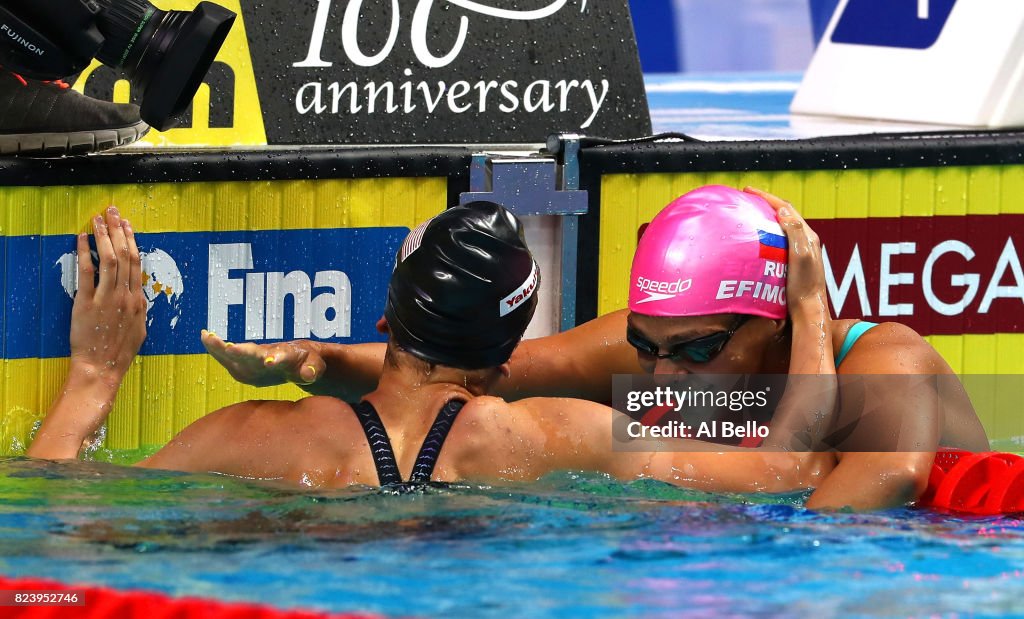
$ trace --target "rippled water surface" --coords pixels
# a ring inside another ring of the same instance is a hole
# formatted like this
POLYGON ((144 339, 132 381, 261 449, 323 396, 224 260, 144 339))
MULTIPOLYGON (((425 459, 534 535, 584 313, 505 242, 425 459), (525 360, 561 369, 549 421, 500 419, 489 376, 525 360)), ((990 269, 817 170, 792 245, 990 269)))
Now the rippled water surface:
POLYGON ((1024 614, 1024 527, 1021 520, 1006 518, 964 519, 906 509, 874 514, 822 515, 800 509, 801 496, 762 498, 712 496, 650 482, 623 484, 597 476, 555 475, 535 484, 500 487, 457 486, 395 496, 368 489, 302 493, 224 477, 137 470, 99 463, 59 465, 0 459, 0 575, 48 577, 66 581, 337 611, 370 611, 400 616, 579 617, 604 616, 916 616, 932 613, 978 616, 1024 614))

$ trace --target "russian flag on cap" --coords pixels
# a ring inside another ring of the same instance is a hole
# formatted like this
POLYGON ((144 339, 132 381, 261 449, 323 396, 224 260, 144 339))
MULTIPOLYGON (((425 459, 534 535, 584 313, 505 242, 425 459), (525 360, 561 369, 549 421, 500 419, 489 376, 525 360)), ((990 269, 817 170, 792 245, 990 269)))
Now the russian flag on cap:
POLYGON ((758 229, 759 241, 759 257, 768 260, 781 263, 787 263, 787 240, 785 236, 781 234, 758 229))

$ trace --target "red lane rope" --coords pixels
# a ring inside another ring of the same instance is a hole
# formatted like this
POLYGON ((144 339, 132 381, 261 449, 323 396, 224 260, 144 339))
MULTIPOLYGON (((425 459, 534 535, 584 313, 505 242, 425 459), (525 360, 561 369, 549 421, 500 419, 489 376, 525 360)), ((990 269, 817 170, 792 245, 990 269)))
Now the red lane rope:
POLYGON ((73 587, 57 582, 38 579, 11 579, 0 576, 0 591, 3 595, 5 605, 0 608, 0 615, 7 619, 114 619, 348 619, 367 619, 380 617, 376 615, 333 614, 307 611, 286 611, 263 605, 243 603, 231 603, 199 598, 173 598, 162 594, 137 591, 125 591, 96 587, 73 587), (12 591, 80 592, 84 593, 85 605, 76 606, 43 604, 31 605, 11 605, 16 599, 12 591))

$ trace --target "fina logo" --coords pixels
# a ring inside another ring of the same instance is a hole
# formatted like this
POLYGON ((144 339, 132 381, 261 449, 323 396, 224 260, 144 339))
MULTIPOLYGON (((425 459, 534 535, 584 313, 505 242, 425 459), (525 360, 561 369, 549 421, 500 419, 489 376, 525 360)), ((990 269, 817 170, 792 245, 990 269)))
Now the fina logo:
POLYGON ((352 303, 352 284, 346 272, 334 270, 320 271, 310 274, 301 270, 270 272, 255 272, 255 256, 253 243, 209 244, 208 307, 208 329, 221 334, 238 333, 229 326, 230 307, 244 307, 244 340, 285 339, 285 303, 290 297, 292 309, 292 337, 301 339, 313 336, 319 339, 351 337, 352 303))
POLYGON ((869 0, 849 0, 832 34, 831 41, 837 43, 924 50, 937 43, 957 0, 869 0))
MULTIPOLYGON (((167 324, 172 330, 176 327, 182 315, 181 298, 184 291, 183 278, 176 262, 168 253, 160 249, 154 249, 148 252, 141 252, 143 292, 147 300, 147 326, 152 326, 154 318, 153 309, 159 304, 158 312, 166 313, 169 317, 167 324), (162 310, 165 304, 167 309, 162 310)), ((70 252, 62 255, 55 263, 61 268, 61 284, 68 296, 73 299, 78 288, 78 261, 76 252, 70 252)), ((99 261, 96 252, 92 252, 94 261, 99 261)))

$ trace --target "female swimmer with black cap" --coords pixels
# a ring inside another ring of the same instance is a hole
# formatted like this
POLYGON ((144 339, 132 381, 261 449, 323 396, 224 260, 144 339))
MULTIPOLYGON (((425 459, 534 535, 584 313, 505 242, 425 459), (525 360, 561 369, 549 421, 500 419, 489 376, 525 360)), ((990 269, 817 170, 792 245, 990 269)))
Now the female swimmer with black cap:
MULTIPOLYGON (((508 361, 534 313, 540 276, 517 219, 498 205, 485 202, 449 209, 412 232, 399 250, 379 328, 389 336, 378 386, 354 406, 333 397, 310 397, 297 402, 245 402, 213 412, 192 424, 139 466, 188 471, 208 471, 307 486, 396 485, 411 482, 472 480, 484 482, 534 480, 555 470, 591 470, 626 479, 649 477, 711 491, 779 492, 815 486, 830 469, 832 454, 727 448, 698 441, 666 440, 643 444, 663 451, 614 451, 613 424, 627 418, 605 406, 581 400, 537 397, 512 403, 486 395, 496 382, 509 374, 508 361)), ((86 387, 69 382, 71 393, 51 410, 27 455, 55 459, 76 457, 83 441, 102 424, 110 408, 74 404, 89 399, 86 387)), ((86 336, 73 339, 73 359, 82 350, 96 350, 109 339, 103 333, 89 337, 90 316, 109 314, 120 306, 107 298, 80 293, 76 298, 74 330, 86 336)), ((101 271, 99 289, 136 268, 138 252, 133 243, 120 236, 113 244, 126 259, 101 271)), ((793 327, 803 345, 797 356, 814 357, 813 328, 809 323, 793 327)), ((139 350, 134 338, 116 352, 119 369, 139 350)), ((136 302, 140 292, 129 286, 120 297, 136 302)), ((130 314, 131 328, 141 326, 145 312, 130 314)), ((88 265, 88 247, 80 241, 79 256, 88 265)), ((829 397, 813 406, 828 409, 829 397)))
MULTIPOLYGON (((825 291, 816 235, 791 205, 774 196, 751 188, 743 192, 723 187, 705 187, 674 200, 651 223, 637 248, 630 283, 630 306, 560 334, 524 342, 510 360, 511 377, 497 382, 495 393, 508 399, 538 395, 561 395, 610 402, 612 374, 685 373, 818 374, 834 367, 844 388, 828 434, 846 438, 837 446, 837 468, 810 499, 809 506, 876 508, 912 500, 923 490, 937 445, 980 451, 989 449, 985 432, 960 383, 940 355, 914 331, 898 323, 875 324, 856 320, 830 321, 824 301, 825 291), (791 293, 794 285, 821 297, 814 320, 823 322, 823 354, 799 368, 794 362, 797 311, 802 301, 791 293), (814 255, 817 265, 797 273, 796 258, 814 255), (788 305, 778 292, 783 285, 788 289, 788 305), (788 251, 779 235, 788 236, 788 251), (852 388, 857 379, 867 387, 852 388)), ((306 342, 272 345, 241 344, 230 347, 214 335, 203 337, 208 351, 239 380, 253 384, 276 384, 290 379, 313 393, 339 393, 350 397, 375 386, 382 352, 379 345, 348 346, 306 342)))

